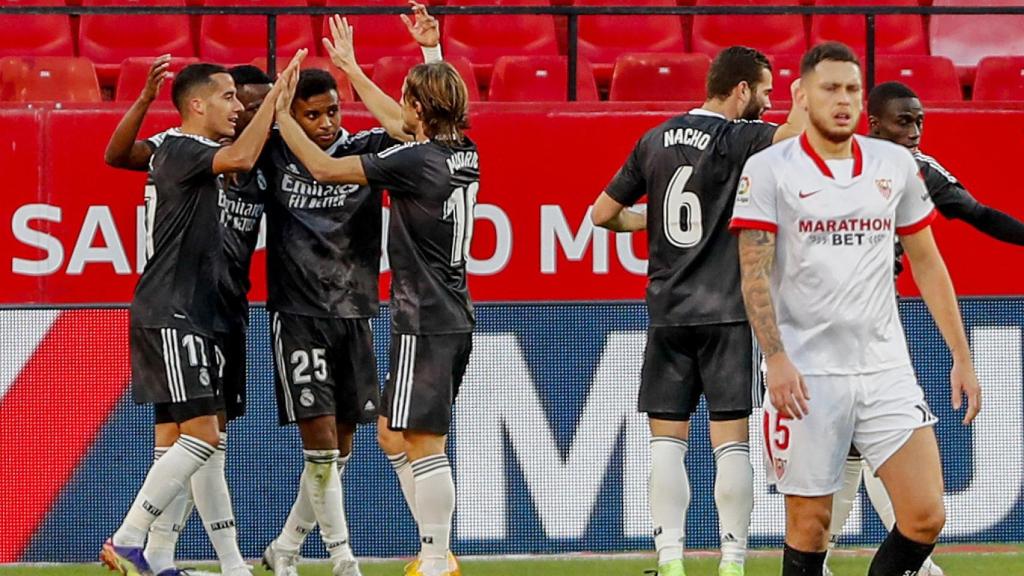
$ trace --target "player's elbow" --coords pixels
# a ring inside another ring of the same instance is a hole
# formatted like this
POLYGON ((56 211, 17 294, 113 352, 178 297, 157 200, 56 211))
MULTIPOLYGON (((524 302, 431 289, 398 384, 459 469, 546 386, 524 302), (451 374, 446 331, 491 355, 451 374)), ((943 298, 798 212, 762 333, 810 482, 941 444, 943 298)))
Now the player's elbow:
POLYGON ((332 182, 336 179, 336 175, 326 163, 319 162, 315 162, 308 166, 309 173, 315 180, 323 182, 332 182))
POLYGON ((104 154, 104 162, 109 166, 115 168, 126 168, 128 163, 125 155, 116 153, 116 152, 108 148, 104 154))
POLYGON ((591 221, 596 226, 605 228, 609 228, 617 215, 618 215, 618 211, 612 210, 598 202, 593 205, 590 214, 591 221))

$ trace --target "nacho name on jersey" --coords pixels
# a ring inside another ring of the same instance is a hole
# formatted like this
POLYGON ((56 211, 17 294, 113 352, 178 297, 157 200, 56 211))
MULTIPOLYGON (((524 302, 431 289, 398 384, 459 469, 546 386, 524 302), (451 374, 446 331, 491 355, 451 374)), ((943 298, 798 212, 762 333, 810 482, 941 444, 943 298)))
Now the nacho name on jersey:
POLYGON ((344 205, 348 196, 358 191, 362 187, 357 184, 324 184, 303 175, 295 164, 289 164, 281 177, 281 191, 287 195, 287 204, 288 208, 309 209, 322 209, 337 208, 344 205))
POLYGON ((689 146, 704 151, 710 142, 711 135, 700 130, 690 127, 684 128, 680 127, 670 130, 666 130, 663 134, 663 144, 665 148, 680 146, 689 146))

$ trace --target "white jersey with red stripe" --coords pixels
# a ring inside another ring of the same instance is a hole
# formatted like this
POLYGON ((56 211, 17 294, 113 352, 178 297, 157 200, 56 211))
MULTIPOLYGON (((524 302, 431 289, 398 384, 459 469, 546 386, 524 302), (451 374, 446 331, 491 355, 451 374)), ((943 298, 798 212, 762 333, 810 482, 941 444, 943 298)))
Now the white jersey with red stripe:
POLYGON ((751 157, 743 170, 735 202, 731 229, 761 229, 776 233, 775 265, 771 285, 782 341, 792 361, 803 374, 826 375, 863 374, 911 365, 895 297, 892 251, 895 234, 906 236, 929 226, 936 213, 910 151, 887 141, 854 136, 852 160, 825 161, 815 152, 805 135, 771 147, 751 157))

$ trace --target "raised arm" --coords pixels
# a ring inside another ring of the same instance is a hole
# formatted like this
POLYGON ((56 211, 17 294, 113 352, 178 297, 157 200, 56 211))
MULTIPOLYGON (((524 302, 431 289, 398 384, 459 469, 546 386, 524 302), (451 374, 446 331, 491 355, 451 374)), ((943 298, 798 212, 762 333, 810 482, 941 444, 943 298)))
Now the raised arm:
POLYGON ((170 55, 166 54, 156 58, 151 66, 146 83, 139 96, 124 115, 111 137, 104 154, 104 162, 110 166, 124 169, 144 171, 148 169, 153 150, 149 144, 142 140, 137 140, 140 129, 150 106, 156 98, 163 83, 169 76, 170 55))
POLYGON ((739 248, 742 284, 742 293, 748 318, 767 363, 767 386, 772 404, 784 417, 801 419, 808 412, 809 395, 804 380, 786 354, 778 327, 776 313, 771 294, 770 286, 776 246, 776 235, 769 231, 757 229, 742 229, 739 236, 739 248))
POLYGON ((307 49, 300 49, 279 77, 249 124, 242 133, 232 144, 219 149, 213 160, 213 172, 217 174, 251 171, 259 158, 275 116, 275 105, 286 84, 290 83, 294 85, 297 81, 299 66, 307 53, 307 49))
POLYGON ((791 107, 785 123, 779 126, 773 138, 773 144, 799 135, 803 131, 807 121, 807 114, 799 100, 799 93, 800 79, 798 78, 791 83, 790 88, 792 99, 791 107))
MULTIPOLYGON (((329 18, 332 39, 324 38, 322 42, 333 63, 347 75, 353 87, 369 110, 391 137, 401 141, 410 141, 414 138, 403 130, 404 123, 400 104, 373 83, 362 70, 355 58, 353 42, 353 29, 344 18, 336 15, 329 18)), ((415 19, 400 15, 411 36, 423 47, 426 61, 440 60, 439 31, 436 19, 428 14, 424 5, 410 1, 415 19)))
MULTIPOLYGON (((296 74, 282 87, 280 95, 275 95, 276 117, 280 134, 291 151, 306 168, 314 179, 321 182, 358 184, 365 185, 367 181, 359 155, 339 158, 333 158, 317 146, 305 133, 291 114, 291 106, 295 91, 298 75, 296 74)), ((269 95, 264 104, 271 99, 269 95)))
POLYGON ((913 276, 923 298, 953 357, 953 367, 950 377, 952 407, 957 410, 961 407, 962 397, 966 394, 968 403, 962 424, 969 424, 981 410, 981 391, 974 370, 967 338, 965 333, 955 292, 947 269, 935 243, 930 227, 925 227, 917 232, 899 237, 911 265, 913 276))
POLYGON ((945 192, 940 196, 932 194, 937 210, 946 218, 962 220, 984 234, 1001 241, 1017 245, 1024 245, 1024 222, 1006 213, 979 202, 965 189, 961 186, 950 183, 945 192))
POLYGON ((596 225, 617 232, 631 232, 645 230, 647 224, 646 215, 631 210, 611 197, 607 192, 602 192, 594 202, 591 212, 591 220, 596 225))

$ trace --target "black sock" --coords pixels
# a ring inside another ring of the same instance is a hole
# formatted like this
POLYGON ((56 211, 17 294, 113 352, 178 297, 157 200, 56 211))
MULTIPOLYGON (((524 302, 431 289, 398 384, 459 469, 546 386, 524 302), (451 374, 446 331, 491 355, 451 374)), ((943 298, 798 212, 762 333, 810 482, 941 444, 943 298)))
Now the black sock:
POLYGON ((826 556, 826 552, 804 552, 791 548, 787 543, 784 548, 782 576, 821 576, 826 556))
POLYGON ((903 576, 907 574, 916 574, 925 560, 933 551, 935 544, 924 544, 912 541, 899 532, 898 526, 894 526, 893 529, 877 551, 869 568, 868 576, 903 576))

